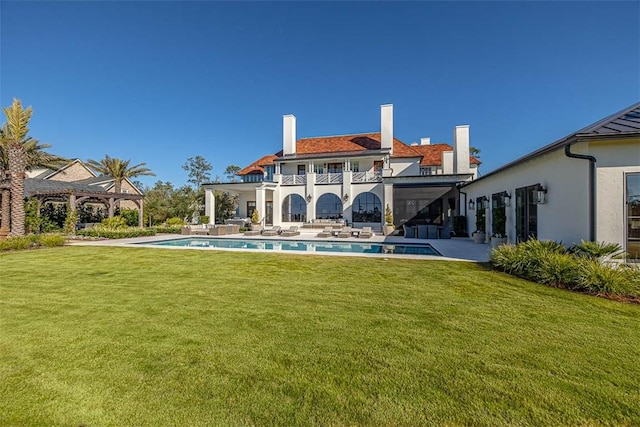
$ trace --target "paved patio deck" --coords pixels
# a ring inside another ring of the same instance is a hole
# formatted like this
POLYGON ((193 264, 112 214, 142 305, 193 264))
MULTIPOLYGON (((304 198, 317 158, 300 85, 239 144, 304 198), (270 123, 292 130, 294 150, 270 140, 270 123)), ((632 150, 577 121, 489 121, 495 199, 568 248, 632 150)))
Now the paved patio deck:
MULTIPOLYGON (((421 244, 430 243, 442 256, 432 257, 405 255, 390 255, 394 257, 461 261, 484 262, 489 261, 490 244, 475 244, 471 238, 438 239, 428 239, 406 238, 399 236, 383 236, 377 234, 370 238, 364 239, 355 237, 345 238, 318 238, 317 233, 322 230, 301 230, 300 236, 290 237, 274 236, 270 237, 264 236, 245 236, 241 234, 218 236, 211 236, 212 238, 229 239, 266 240, 302 240, 307 241, 376 243, 393 244, 421 244)), ((202 236, 187 236, 175 234, 160 234, 155 236, 113 240, 81 241, 75 241, 70 244, 75 245, 102 246, 124 246, 129 247, 133 244, 140 244, 146 242, 152 243, 164 240, 177 239, 192 237, 204 237, 202 236)), ((335 253, 339 256, 382 256, 379 254, 357 254, 335 253)), ((171 249, 194 249, 192 248, 176 248, 171 249)), ((331 254, 323 252, 323 255, 331 254)))

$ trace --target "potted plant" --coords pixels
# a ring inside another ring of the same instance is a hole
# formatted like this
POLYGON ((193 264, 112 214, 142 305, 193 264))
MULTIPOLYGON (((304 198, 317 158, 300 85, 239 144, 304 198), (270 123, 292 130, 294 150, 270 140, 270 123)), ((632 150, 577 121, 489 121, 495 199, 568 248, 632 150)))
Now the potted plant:
POLYGON ((472 235, 475 243, 484 243, 486 239, 485 224, 485 208, 478 208, 476 212, 476 231, 473 232, 472 235))
POLYGON ((383 230, 384 231, 384 235, 388 235, 392 233, 395 229, 395 227, 393 223, 394 220, 392 212, 390 207, 387 203, 385 210, 385 222, 383 230))
POLYGON ((493 221, 492 225, 493 233, 491 237, 491 245, 493 249, 507 242, 506 231, 506 216, 505 207, 504 206, 493 209, 493 221))
POLYGON ((254 209, 251 218, 251 230, 253 231, 257 231, 261 230, 259 213, 257 209, 254 209))

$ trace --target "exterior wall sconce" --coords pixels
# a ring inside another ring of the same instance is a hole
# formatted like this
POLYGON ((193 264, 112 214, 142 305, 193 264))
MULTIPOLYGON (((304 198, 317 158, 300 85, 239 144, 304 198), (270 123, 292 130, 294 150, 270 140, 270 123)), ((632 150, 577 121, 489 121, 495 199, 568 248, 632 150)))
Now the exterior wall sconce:
POLYGON ((547 202, 547 189, 541 186, 540 186, 536 192, 536 204, 546 204, 547 202))
POLYGON ((343 196, 343 201, 346 202, 349 200, 349 196, 346 192, 343 196))
POLYGON ((502 194, 501 199, 502 199, 501 201, 503 206, 508 207, 510 206, 511 199, 511 195, 510 194, 505 192, 505 193, 502 194))
POLYGON ((306 198, 307 203, 310 203, 312 201, 312 197, 309 193, 306 198))
POLYGON ((485 196, 484 195, 481 199, 481 204, 477 207, 480 209, 487 209, 488 205, 488 201, 489 199, 485 196))
POLYGON ((470 199, 468 202, 468 209, 471 210, 475 210, 475 203, 473 199, 470 199))

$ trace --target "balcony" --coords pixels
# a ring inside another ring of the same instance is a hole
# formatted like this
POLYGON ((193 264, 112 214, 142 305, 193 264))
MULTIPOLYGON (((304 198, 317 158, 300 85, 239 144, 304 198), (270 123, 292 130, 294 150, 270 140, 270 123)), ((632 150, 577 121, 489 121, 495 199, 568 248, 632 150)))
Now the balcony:
POLYGON ((281 180, 281 185, 302 185, 306 184, 307 180, 306 179, 306 175, 282 175, 281 180))
POLYGON ((316 178, 315 183, 318 184, 339 184, 343 182, 343 173, 329 173, 325 174, 316 174, 316 178))
POLYGON ((372 172, 367 171, 365 172, 352 172, 352 183, 361 183, 378 182, 382 182, 382 172, 378 171, 372 172))

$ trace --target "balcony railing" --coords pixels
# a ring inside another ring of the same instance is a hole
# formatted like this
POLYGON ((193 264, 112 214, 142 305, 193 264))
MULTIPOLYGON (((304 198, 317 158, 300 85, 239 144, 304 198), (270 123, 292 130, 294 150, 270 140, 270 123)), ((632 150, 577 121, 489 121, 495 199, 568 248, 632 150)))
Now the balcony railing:
POLYGON ((331 184, 342 183, 343 181, 343 174, 341 173, 329 173, 325 174, 316 174, 316 184, 331 184))
POLYGON ((352 182, 355 183, 378 182, 382 182, 382 174, 380 171, 372 172, 367 171, 363 172, 352 172, 352 182))
POLYGON ((284 185, 302 185, 306 184, 306 175, 282 175, 282 179, 281 184, 284 185))

